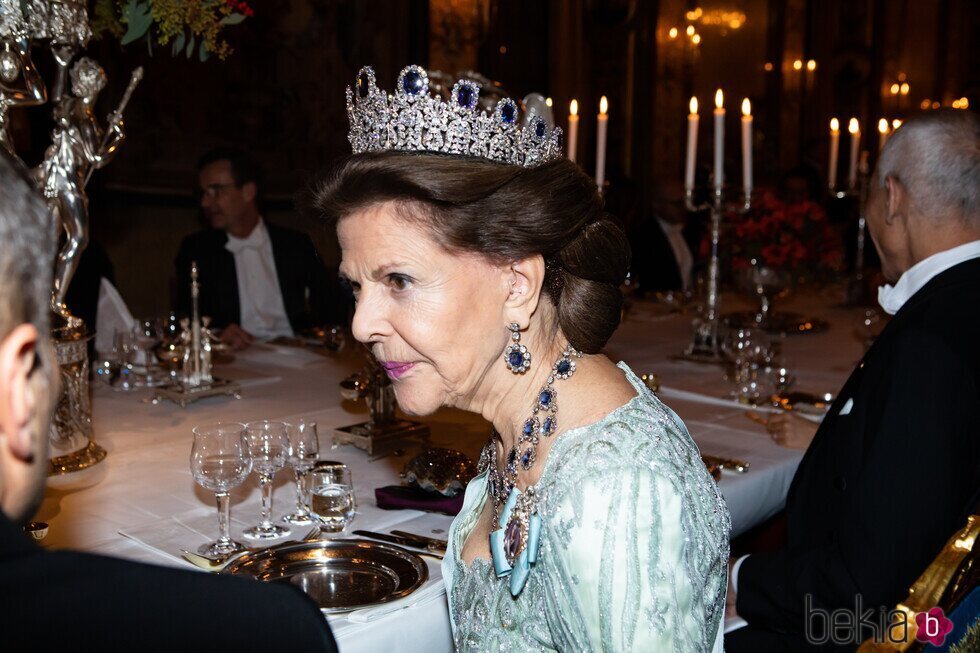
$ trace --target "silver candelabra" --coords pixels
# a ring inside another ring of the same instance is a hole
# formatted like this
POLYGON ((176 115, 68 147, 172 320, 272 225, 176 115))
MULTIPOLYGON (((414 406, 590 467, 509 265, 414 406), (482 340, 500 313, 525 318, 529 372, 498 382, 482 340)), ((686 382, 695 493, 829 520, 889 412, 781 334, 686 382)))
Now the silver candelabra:
POLYGON ((711 250, 703 309, 702 313, 693 320, 691 342, 680 357, 684 359, 697 362, 716 363, 723 361, 722 340, 719 317, 720 295, 720 270, 719 247, 722 213, 727 209, 737 210, 741 213, 747 213, 752 207, 751 193, 743 193, 741 203, 725 202, 724 191, 721 187, 714 187, 710 201, 698 204, 694 199, 694 189, 688 187, 685 194, 685 206, 688 211, 697 212, 707 209, 711 210, 711 250))

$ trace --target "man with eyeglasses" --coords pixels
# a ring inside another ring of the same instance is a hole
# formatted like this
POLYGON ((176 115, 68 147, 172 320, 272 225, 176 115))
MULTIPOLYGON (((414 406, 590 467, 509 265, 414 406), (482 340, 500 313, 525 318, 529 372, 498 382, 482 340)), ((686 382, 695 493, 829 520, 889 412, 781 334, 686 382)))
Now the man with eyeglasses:
POLYGON ((293 335, 302 329, 339 321, 340 312, 331 301, 334 292, 325 268, 309 236, 303 233, 271 224, 262 218, 258 204, 258 169, 244 152, 229 147, 210 150, 198 163, 200 206, 210 228, 184 238, 176 259, 178 311, 190 313, 190 270, 192 261, 198 262, 201 314, 210 316, 215 327, 221 329, 221 339, 236 349, 244 349, 256 341, 293 335))

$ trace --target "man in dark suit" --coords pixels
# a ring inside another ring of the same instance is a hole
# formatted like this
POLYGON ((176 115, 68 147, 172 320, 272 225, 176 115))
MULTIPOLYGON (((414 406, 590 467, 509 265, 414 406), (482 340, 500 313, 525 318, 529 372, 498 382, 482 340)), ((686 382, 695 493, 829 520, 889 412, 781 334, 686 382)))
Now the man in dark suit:
POLYGON ((190 314, 190 270, 192 262, 197 262, 201 290, 199 299, 200 313, 211 317, 215 327, 222 329, 221 339, 240 350, 257 340, 292 335, 305 328, 343 320, 336 302, 337 293, 311 240, 306 234, 274 225, 263 220, 258 207, 258 171, 247 155, 235 149, 214 149, 199 161, 200 206, 210 228, 189 236, 182 242, 175 261, 179 312, 190 314))
POLYGON ((868 203, 868 228, 881 258, 884 277, 896 285, 881 288, 878 301, 893 317, 841 390, 803 458, 786 498, 787 542, 783 550, 753 554, 733 562, 728 603, 749 625, 726 636, 727 651, 852 650, 876 632, 870 625, 907 596, 909 586, 930 563, 977 502, 980 485, 980 193, 980 117, 969 111, 939 110, 909 119, 886 144, 872 180, 868 203))
POLYGON ((73 650, 108 651, 200 651, 259 650, 336 651, 334 640, 319 609, 296 587, 152 566, 87 554, 42 550, 26 537, 19 524, 33 515, 41 500, 48 466, 48 429, 57 389, 57 365, 48 335, 54 242, 49 213, 27 178, 0 156, 0 651, 73 650))

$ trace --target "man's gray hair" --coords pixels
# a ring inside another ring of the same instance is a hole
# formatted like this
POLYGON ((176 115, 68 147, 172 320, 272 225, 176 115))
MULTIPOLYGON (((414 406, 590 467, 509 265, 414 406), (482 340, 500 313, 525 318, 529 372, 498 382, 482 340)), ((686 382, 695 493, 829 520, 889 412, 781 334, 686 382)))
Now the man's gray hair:
POLYGON ((22 167, 3 152, 0 156, 0 339, 5 338, 17 325, 31 322, 39 331, 43 339, 47 336, 49 319, 54 257, 54 232, 50 214, 43 199, 35 189, 22 167))
POLYGON ((920 212, 931 217, 960 217, 980 229, 980 116, 971 111, 944 108, 916 115, 904 123, 886 143, 877 166, 876 181, 884 187, 886 178, 891 177, 901 182, 908 194, 910 200, 920 212))

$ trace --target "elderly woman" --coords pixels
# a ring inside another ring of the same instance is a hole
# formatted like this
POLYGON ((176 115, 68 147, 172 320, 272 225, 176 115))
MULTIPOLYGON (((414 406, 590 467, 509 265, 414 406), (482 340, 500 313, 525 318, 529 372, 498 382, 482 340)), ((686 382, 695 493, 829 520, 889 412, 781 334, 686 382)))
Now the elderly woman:
POLYGON ((476 84, 459 81, 448 100, 430 96, 425 71, 413 66, 402 70, 394 96, 378 90, 371 69, 362 69, 355 93, 348 92, 354 151, 318 192, 319 207, 336 221, 342 252, 341 272, 356 295, 353 335, 370 348, 390 377, 400 406, 407 414, 426 415, 445 405, 479 413, 494 425, 481 459, 481 472, 467 487, 463 509, 453 524, 443 567, 456 646, 461 650, 666 650, 721 651, 730 522, 728 511, 681 420, 652 394, 623 362, 616 365, 599 353, 619 323, 630 249, 621 230, 604 215, 594 182, 560 154, 560 134, 534 116, 521 128, 515 103, 501 99, 491 115, 478 109, 476 84))

